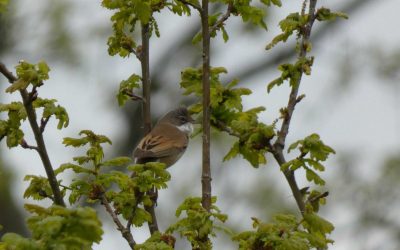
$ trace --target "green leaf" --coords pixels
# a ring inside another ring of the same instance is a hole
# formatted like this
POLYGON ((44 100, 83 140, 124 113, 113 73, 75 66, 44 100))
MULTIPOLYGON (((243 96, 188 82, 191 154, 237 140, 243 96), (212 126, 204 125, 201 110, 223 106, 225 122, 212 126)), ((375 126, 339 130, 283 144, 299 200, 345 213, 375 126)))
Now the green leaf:
POLYGON ((271 91, 273 87, 278 86, 279 86, 283 83, 284 79, 283 81, 282 77, 279 77, 269 83, 267 88, 267 92, 270 93, 270 91, 271 91))
POLYGON ((86 138, 75 138, 68 137, 64 138, 62 143, 66 146, 80 147, 87 144, 88 143, 88 139, 86 138))
POLYGON ((133 93, 133 89, 138 88, 140 87, 139 83, 141 79, 139 75, 133 74, 127 80, 121 81, 119 88, 118 95, 117 93, 117 98, 119 106, 123 106, 126 102, 127 101, 132 98, 131 95, 133 93))
POLYGON ((125 165, 133 160, 129 157, 117 157, 103 162, 100 164, 103 166, 121 166, 125 165))
POLYGON ((53 193, 47 178, 46 177, 30 175, 26 175, 24 178, 24 181, 30 181, 29 185, 25 191, 23 195, 24 198, 32 198, 35 200, 41 200, 47 198, 51 198, 53 197, 53 193))
POLYGON ((22 90, 27 88, 29 84, 29 82, 23 79, 19 79, 17 80, 4 91, 7 93, 12 93, 18 90, 22 90))
POLYGON ((316 19, 319 21, 329 21, 334 20, 338 17, 341 18, 348 19, 348 17, 345 13, 339 12, 331 12, 331 10, 327 8, 321 7, 323 8, 318 9, 316 15, 316 19))
POLYGON ((68 169, 70 169, 74 172, 78 174, 79 173, 86 173, 91 174, 95 173, 91 170, 80 166, 75 164, 70 163, 66 163, 61 165, 60 166, 60 167, 54 170, 54 173, 57 175, 63 172, 68 169))
POLYGON ((238 141, 234 143, 234 144, 228 153, 224 156, 223 161, 226 161, 231 159, 235 157, 239 154, 240 150, 239 147, 239 143, 238 141))
POLYGON ((333 224, 321 217, 314 213, 305 213, 303 217, 304 217, 304 222, 303 224, 305 227, 313 232, 319 232, 323 234, 327 234, 331 233, 334 229, 334 228, 333 224))
POLYGON ((325 181, 315 172, 312 170, 308 168, 306 170, 306 177, 308 181, 314 181, 315 184, 320 185, 325 185, 325 181))

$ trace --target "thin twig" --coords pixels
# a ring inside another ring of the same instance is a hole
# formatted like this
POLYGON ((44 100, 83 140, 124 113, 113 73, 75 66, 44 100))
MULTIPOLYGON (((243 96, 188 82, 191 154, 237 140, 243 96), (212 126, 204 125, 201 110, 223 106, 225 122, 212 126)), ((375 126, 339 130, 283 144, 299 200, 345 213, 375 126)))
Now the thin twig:
POLYGON ((202 12, 202 8, 199 6, 193 3, 189 2, 185 0, 177 0, 180 2, 186 5, 188 5, 192 7, 197 10, 197 11, 202 12))
POLYGON ((219 19, 216 22, 210 29, 210 33, 212 33, 219 29, 229 17, 230 16, 233 9, 233 4, 231 1, 228 5, 228 7, 225 14, 219 19))
POLYGON ((117 229, 121 232, 122 236, 126 239, 131 249, 134 249, 136 243, 129 229, 124 227, 119 219, 117 215, 111 206, 108 200, 103 193, 101 197, 101 202, 104 206, 106 210, 110 215, 117 226, 117 229))
POLYGON ((203 89, 202 98, 203 115, 202 126, 203 130, 202 139, 202 174, 201 178, 202 188, 202 206, 209 212, 211 208, 211 180, 210 147, 210 28, 208 24, 209 10, 209 0, 202 0, 202 9, 200 13, 201 17, 202 29, 202 59, 203 63, 202 68, 202 85, 203 89))
MULTIPOLYGON (((52 165, 50 161, 41 131, 37 122, 37 117, 36 112, 32 104, 32 99, 31 101, 30 95, 26 89, 20 90, 20 92, 30 125, 34 134, 37 145, 37 150, 44 166, 48 180, 54 196, 54 202, 58 205, 65 206, 62 194, 61 194, 57 179, 54 172, 52 165)), ((15 82, 17 79, 6 67, 3 63, 0 63, 0 71, 9 81, 11 83, 15 82)))
MULTIPOLYGON (((277 135, 277 139, 271 148, 271 152, 278 163, 281 166, 286 163, 285 156, 284 158, 283 150, 285 146, 285 142, 287 135, 289 131, 289 127, 296 104, 301 100, 301 96, 298 97, 299 87, 303 72, 300 72, 300 76, 298 77, 297 82, 292 85, 291 93, 290 93, 287 107, 284 109, 286 110, 281 127, 277 135)), ((315 20, 315 11, 317 0, 310 0, 309 8, 308 12, 309 16, 308 22, 302 31, 301 36, 300 47, 300 51, 298 57, 300 59, 305 58, 307 53, 306 46, 309 40, 311 32, 312 27, 315 20)), ((288 169, 283 172, 287 180, 297 204, 300 211, 303 215, 305 212, 305 203, 303 197, 296 181, 295 174, 293 170, 288 169)))
POLYGON ((42 118, 41 121, 40 128, 40 132, 43 133, 48 122, 50 118, 50 116, 46 117, 48 118, 42 118))
POLYGON ((217 128, 221 130, 222 131, 224 131, 230 135, 236 137, 240 138, 241 136, 240 134, 234 131, 224 123, 218 120, 216 122, 212 122, 212 125, 217 128))
POLYGON ((22 148, 26 149, 30 149, 38 151, 38 147, 36 146, 32 146, 27 143, 23 138, 20 144, 22 148))
POLYGON ((320 199, 327 197, 329 194, 329 192, 327 191, 325 192, 320 194, 320 195, 313 197, 309 198, 307 201, 307 202, 312 203, 319 200, 320 199))

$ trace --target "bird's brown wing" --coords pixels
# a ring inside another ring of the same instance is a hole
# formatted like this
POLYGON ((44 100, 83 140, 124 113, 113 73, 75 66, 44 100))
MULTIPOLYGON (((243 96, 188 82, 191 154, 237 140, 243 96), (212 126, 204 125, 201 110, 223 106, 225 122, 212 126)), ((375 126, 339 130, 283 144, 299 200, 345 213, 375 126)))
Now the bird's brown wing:
POLYGON ((159 129, 155 128, 153 131, 148 134, 141 140, 133 153, 133 156, 138 159, 143 158, 158 158, 165 157, 169 156, 173 154, 178 154, 185 150, 187 146, 188 142, 187 136, 174 130, 167 134, 161 133, 159 129))

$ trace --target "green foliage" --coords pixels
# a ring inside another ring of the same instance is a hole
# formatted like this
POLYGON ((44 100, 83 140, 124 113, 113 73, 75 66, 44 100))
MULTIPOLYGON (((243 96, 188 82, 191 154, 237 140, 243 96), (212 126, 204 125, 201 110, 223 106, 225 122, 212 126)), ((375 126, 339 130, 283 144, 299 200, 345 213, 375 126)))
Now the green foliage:
MULTIPOLYGON (((7 145, 9 148, 19 146, 23 141, 24 133, 20 128, 22 122, 26 120, 27 114, 26 110, 22 102, 12 102, 8 104, 0 104, 0 112, 8 112, 8 120, 0 120, 0 141, 5 137, 7 138, 7 145)), ((50 70, 47 64, 43 60, 36 64, 31 64, 25 61, 21 61, 16 67, 16 71, 18 79, 11 84, 5 91, 9 93, 12 93, 18 90, 26 90, 30 84, 35 88, 43 85, 43 81, 49 78, 48 74, 50 70)), ((38 98, 33 90, 28 95, 28 102, 32 102, 32 106, 36 109, 43 108, 42 121, 48 121, 52 115, 58 120, 58 129, 68 126, 69 120, 68 115, 64 107, 55 104, 56 100, 52 99, 44 99, 38 98)))
MULTIPOLYGON (((266 164, 265 154, 268 150, 268 143, 274 137, 275 133, 273 125, 267 125, 258 121, 258 113, 264 111, 265 107, 257 107, 243 112, 242 100, 242 96, 251 94, 251 90, 244 88, 234 88, 238 81, 234 80, 224 86, 220 80, 220 74, 227 73, 226 69, 221 67, 211 68, 211 87, 210 91, 211 101, 211 122, 213 127, 237 136, 238 140, 224 158, 224 160, 228 160, 240 154, 253 166, 257 167, 261 164, 266 164)), ((201 96, 202 96, 201 69, 187 68, 182 73, 180 86, 185 89, 184 95, 188 95, 193 94, 199 98, 198 102, 191 106, 191 113, 198 114, 202 113, 201 96)))
POLYGON ((58 121, 57 129, 58 128, 59 129, 66 128, 67 127, 69 123, 69 119, 68 114, 65 109, 65 108, 59 105, 56 106, 55 103, 58 100, 52 99, 48 99, 36 98, 33 102, 33 106, 35 109, 39 108, 43 108, 43 112, 42 117, 44 119, 49 119, 53 114, 58 121))
POLYGON ((139 82, 141 80, 140 76, 136 75, 137 74, 133 74, 126 80, 121 81, 119 89, 117 96, 117 98, 119 106, 123 106, 132 96, 133 89, 138 88, 140 87, 139 82))
POLYGON ((280 42, 286 42, 289 37, 295 32, 297 33, 295 34, 300 34, 300 33, 307 23, 308 21, 308 15, 301 15, 300 13, 296 12, 297 13, 292 13, 287 16, 286 18, 281 21, 280 21, 279 25, 282 31, 282 33, 273 38, 273 40, 266 46, 266 50, 270 50, 271 49, 277 44, 280 42))
POLYGON ((129 56, 137 47, 136 43, 133 37, 133 33, 138 24, 143 25, 149 24, 152 32, 153 30, 158 37, 159 35, 158 27, 155 20, 152 16, 154 11, 160 11, 165 5, 167 1, 159 0, 121 0, 117 1, 113 0, 102 0, 102 6, 110 10, 116 11, 111 18, 114 33, 109 38, 107 43, 109 47, 108 51, 111 56, 118 54, 122 57, 129 56))
POLYGON ((7 7, 9 3, 9 0, 0 0, 0 14, 6 11, 7 7))
POLYGON ((313 170, 320 171, 324 171, 325 169, 321 162, 326 161, 329 155, 336 153, 333 149, 322 142, 318 134, 313 134, 303 139, 295 142, 289 146, 288 151, 289 152, 297 148, 300 152, 300 156, 288 162, 281 166, 282 172, 288 169, 295 170, 301 167, 305 169, 306 173, 307 180, 313 182, 318 185, 324 185, 325 181, 313 170))
POLYGON ((294 86, 298 84, 299 84, 300 80, 302 74, 310 75, 311 73, 311 67, 313 64, 314 58, 312 57, 305 57, 303 58, 299 58, 295 64, 285 63, 287 64, 282 64, 277 68, 282 72, 281 76, 276 79, 275 79, 269 83, 267 89, 269 93, 275 86, 280 86, 285 80, 289 80, 290 86, 294 86))
POLYGON ((332 224, 314 214, 307 214, 303 220, 299 221, 294 215, 288 214, 278 214, 273 217, 273 223, 262 223, 258 218, 253 218, 253 227, 256 231, 246 231, 238 234, 233 237, 233 240, 238 242, 240 250, 255 249, 293 250, 306 250, 317 247, 326 248, 328 243, 332 243, 333 242, 324 236, 333 230, 332 224))
POLYGON ((137 250, 156 250, 154 249, 161 250, 173 250, 174 248, 175 239, 170 235, 166 234, 162 234, 159 232, 155 232, 155 233, 151 235, 151 237, 147 239, 144 243, 140 244, 137 244, 134 249, 137 250))
POLYGON ((41 200, 47 198, 53 198, 53 193, 48 181, 46 177, 30 175, 26 175, 28 176, 25 176, 24 181, 30 181, 30 183, 28 187, 25 191, 23 197, 26 198, 32 198, 36 200, 41 200))
POLYGON ((0 112, 8 112, 8 120, 0 120, 0 140, 5 137, 7 138, 6 143, 9 148, 18 146, 22 142, 24 135, 23 131, 20 128, 22 122, 27 119, 27 115, 24 107, 21 102, 12 102, 9 104, 0 104, 0 112))
POLYGON ((49 77, 48 72, 49 74, 50 69, 46 63, 43 60, 36 64, 31 64, 25 61, 21 61, 16 67, 16 72, 18 80, 9 86, 5 92, 12 93, 18 90, 23 90, 27 88, 31 84, 37 87, 42 85, 44 80, 47 80, 49 77))
POLYGON ((323 8, 318 9, 316 13, 316 19, 319 21, 329 21, 334 20, 337 18, 341 18, 348 19, 348 17, 345 13, 339 12, 331 12, 331 10, 327 8, 321 7, 323 8))
POLYGON ((0 249, 30 249, 34 250, 49 249, 91 249, 93 244, 100 242, 103 231, 95 210, 89 207, 82 207, 74 209, 70 209, 55 205, 48 208, 30 204, 26 204, 25 209, 34 215, 28 218, 27 224, 32 234, 32 238, 25 238, 17 234, 12 233, 8 233, 3 236, 0 245, 0 249))
MULTIPOLYGON (((204 250, 213 248, 209 236, 215 236, 215 229, 220 228, 213 224, 217 221, 224 222, 228 219, 227 215, 221 213, 221 211, 214 205, 211 206, 210 212, 203 208, 201 204, 201 197, 189 197, 178 207, 176 212, 176 216, 180 217, 184 211, 186 216, 173 225, 167 229, 167 233, 179 232, 181 236, 185 237, 191 244, 193 249, 204 249, 204 250)), ((212 197, 212 204, 216 204, 216 197, 212 197)))
MULTIPOLYGON (((187 4, 185 4, 178 0, 174 0, 169 4, 167 5, 169 10, 176 14, 177 14, 180 16, 185 15, 190 16, 191 14, 191 10, 187 4)), ((191 4, 200 8, 201 5, 200 4, 198 0, 187 0, 187 2, 191 4)))
POLYGON ((103 203, 105 198, 112 205, 116 213, 121 215, 127 220, 131 220, 133 225, 140 227, 146 222, 152 221, 149 213, 139 206, 150 206, 153 202, 148 192, 154 188, 161 189, 168 187, 166 183, 170 180, 170 175, 165 169, 165 164, 153 162, 128 166, 127 169, 134 172, 131 176, 121 171, 113 171, 105 172, 104 169, 111 167, 122 167, 131 162, 131 158, 127 157, 120 157, 104 160, 104 152, 102 144, 112 142, 105 136, 96 134, 88 130, 84 130, 80 132, 81 138, 64 138, 63 142, 66 146, 81 147, 88 145, 89 147, 85 155, 74 157, 75 163, 69 163, 63 164, 54 172, 58 175, 68 169, 83 177, 74 179, 68 187, 70 191, 69 202, 72 204, 76 203, 81 197, 86 197, 86 202, 92 203, 97 202, 103 203))

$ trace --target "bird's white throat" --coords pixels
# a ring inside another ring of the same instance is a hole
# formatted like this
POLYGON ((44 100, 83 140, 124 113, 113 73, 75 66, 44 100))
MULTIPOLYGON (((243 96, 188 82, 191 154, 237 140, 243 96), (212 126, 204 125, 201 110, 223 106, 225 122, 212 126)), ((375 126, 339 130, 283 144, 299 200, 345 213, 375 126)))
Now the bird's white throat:
POLYGON ((185 133, 190 134, 193 132, 193 127, 192 123, 188 122, 182 125, 176 127, 181 131, 185 133))

